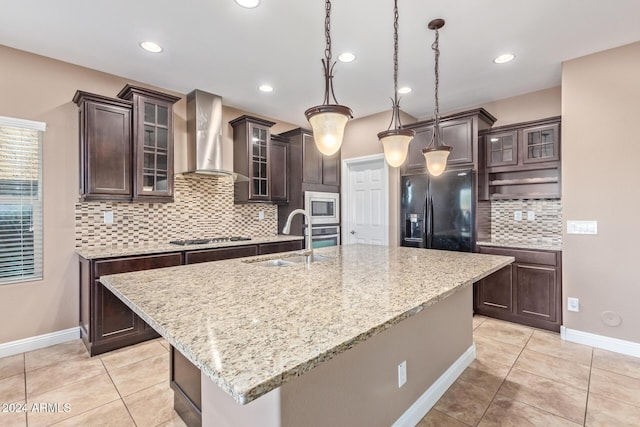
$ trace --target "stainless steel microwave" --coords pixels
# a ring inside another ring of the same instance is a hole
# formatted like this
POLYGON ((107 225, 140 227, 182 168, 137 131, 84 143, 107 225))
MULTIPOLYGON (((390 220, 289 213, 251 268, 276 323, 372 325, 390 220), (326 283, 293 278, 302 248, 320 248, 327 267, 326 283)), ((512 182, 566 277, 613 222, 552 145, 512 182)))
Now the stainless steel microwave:
POLYGON ((305 209, 310 215, 312 225, 327 224, 338 224, 340 221, 340 211, 339 206, 340 194, 338 193, 319 192, 305 191, 305 209))

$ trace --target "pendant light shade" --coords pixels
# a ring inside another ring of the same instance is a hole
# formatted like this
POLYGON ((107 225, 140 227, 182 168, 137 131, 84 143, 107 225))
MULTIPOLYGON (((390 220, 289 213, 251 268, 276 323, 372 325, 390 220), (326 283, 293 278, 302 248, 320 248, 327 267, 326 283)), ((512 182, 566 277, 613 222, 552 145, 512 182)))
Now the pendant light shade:
POLYGON ((383 131, 378 134, 378 137, 383 146, 385 159, 390 167, 400 167, 405 162, 408 152, 409 145, 414 136, 415 132, 412 130, 406 129, 394 130, 383 131))
POLYGON ((432 139, 430 145, 422 150, 425 160, 427 169, 430 175, 435 176, 441 175, 446 170, 448 156, 453 148, 441 143, 439 106, 439 57, 440 53, 439 48, 439 29, 443 27, 446 22, 442 19, 433 19, 428 25, 429 30, 435 30, 435 40, 432 46, 435 58, 435 95, 434 126, 432 139))
POLYGON ((323 105, 310 108, 305 111, 305 115, 311 126, 314 136, 315 143, 319 151, 324 155, 333 155, 340 149, 344 134, 344 130, 348 121, 351 116, 351 110, 347 107, 339 105, 323 105))
POLYGON ((333 68, 336 62, 332 62, 330 28, 330 20, 331 4, 330 0, 325 0, 325 36, 326 40, 325 57, 322 61, 325 81, 325 85, 324 104, 310 108, 305 111, 305 116, 309 122, 312 128, 315 143, 319 151, 324 155, 331 155, 336 153, 340 149, 342 142, 346 125, 349 119, 352 118, 352 113, 350 108, 342 105, 338 105, 333 88, 333 68), (329 103, 330 96, 333 98, 334 104, 329 103))
POLYGON ((408 129, 400 129, 401 124, 399 114, 398 83, 398 17, 399 19, 397 0, 394 0, 394 54, 393 58, 394 68, 394 96, 392 99, 392 118, 388 130, 378 133, 378 137, 383 146, 384 156, 389 166, 394 167, 400 167, 405 161, 407 156, 409 145, 415 134, 415 131, 408 129))

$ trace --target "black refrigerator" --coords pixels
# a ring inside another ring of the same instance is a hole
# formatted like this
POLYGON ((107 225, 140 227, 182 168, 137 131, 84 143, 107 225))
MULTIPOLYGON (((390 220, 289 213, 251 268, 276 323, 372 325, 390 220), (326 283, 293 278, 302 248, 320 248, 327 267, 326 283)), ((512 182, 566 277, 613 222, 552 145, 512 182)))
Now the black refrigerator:
POLYGON ((438 177, 433 177, 427 174, 406 175, 401 177, 401 210, 400 214, 401 228, 401 246, 469 252, 474 251, 475 241, 475 197, 474 190, 475 178, 473 170, 452 170, 444 173, 438 177))

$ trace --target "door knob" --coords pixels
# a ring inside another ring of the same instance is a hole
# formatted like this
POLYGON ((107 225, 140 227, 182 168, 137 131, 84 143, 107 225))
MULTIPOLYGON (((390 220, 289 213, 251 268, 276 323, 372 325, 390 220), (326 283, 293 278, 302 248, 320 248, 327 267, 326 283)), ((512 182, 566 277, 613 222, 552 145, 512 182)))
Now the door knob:
POLYGON ((349 233, 353 235, 356 234, 355 230, 353 230, 349 233))

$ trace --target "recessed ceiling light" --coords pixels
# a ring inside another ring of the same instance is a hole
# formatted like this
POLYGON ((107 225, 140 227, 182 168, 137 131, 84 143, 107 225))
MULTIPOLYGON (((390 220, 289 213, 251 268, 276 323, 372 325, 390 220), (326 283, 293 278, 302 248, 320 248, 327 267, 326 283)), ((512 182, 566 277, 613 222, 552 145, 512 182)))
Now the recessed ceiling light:
POLYGON ((338 56, 338 59, 340 62, 347 63, 354 61, 356 58, 356 57, 353 53, 349 52, 344 52, 338 56))
POLYGON ((267 84, 264 84, 259 86, 259 90, 263 92, 271 92, 274 90, 273 87, 267 84))
POLYGON ((140 43, 141 48, 149 52, 155 53, 159 53, 163 51, 162 47, 161 47, 157 44, 155 42, 149 41, 144 41, 140 43))
POLYGON ((260 2, 260 0, 235 0, 236 3, 241 6, 247 8, 254 8, 258 6, 260 2))
POLYGON ((515 55, 510 53, 506 53, 499 56, 494 59, 493 62, 497 64, 501 64, 506 63, 512 61, 515 57, 515 55))
POLYGON ((411 92, 412 90, 412 88, 408 87, 402 87, 398 89, 398 93, 402 94, 406 94, 411 92))

